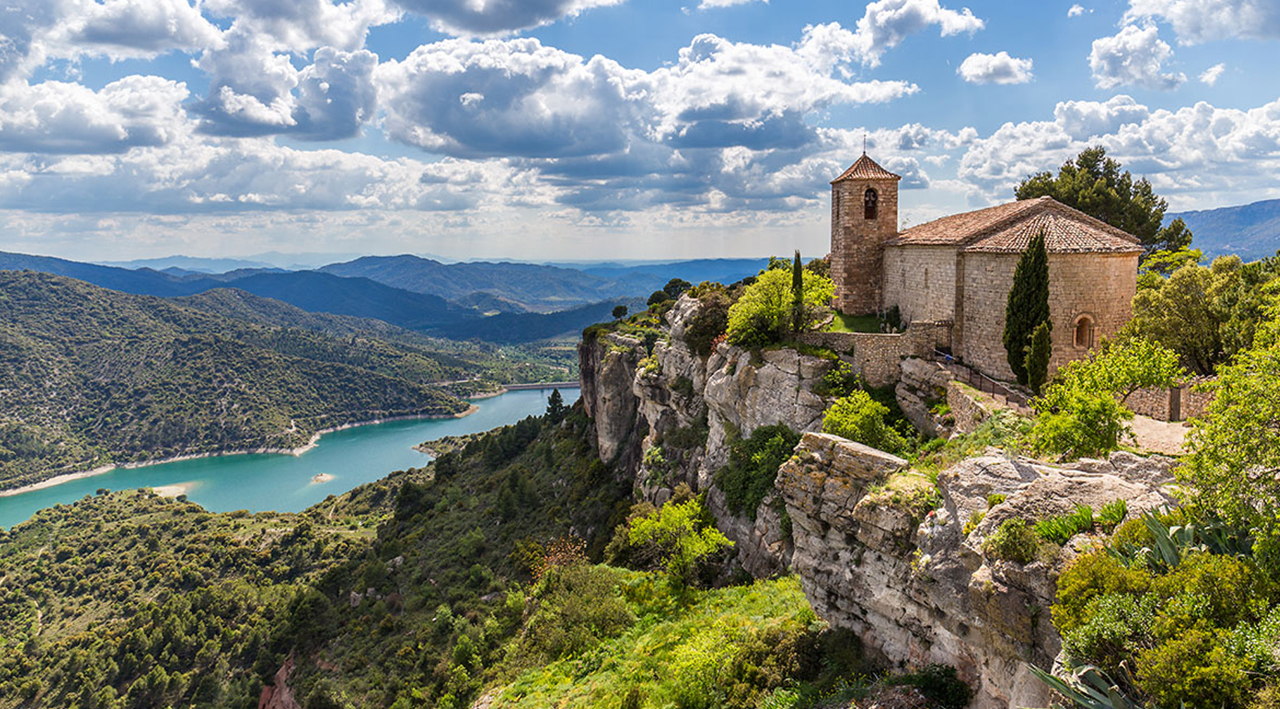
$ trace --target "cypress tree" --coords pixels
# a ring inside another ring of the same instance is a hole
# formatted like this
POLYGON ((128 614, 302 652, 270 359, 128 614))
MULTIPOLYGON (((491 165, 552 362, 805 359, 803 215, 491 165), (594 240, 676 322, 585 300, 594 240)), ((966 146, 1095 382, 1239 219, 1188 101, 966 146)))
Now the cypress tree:
POLYGON ((1044 232, 1040 231, 1032 240, 1027 250, 1022 255, 1016 268, 1012 286, 1008 297, 1003 341, 1010 366, 1019 384, 1027 385, 1028 381, 1027 363, 1027 348, 1030 344, 1032 334, 1041 323, 1049 323, 1049 286, 1048 259, 1044 232))
POLYGON ((1027 372, 1028 386, 1039 396, 1048 375, 1048 371, 1052 350, 1050 321, 1046 320, 1040 323, 1032 334, 1030 344, 1026 349, 1025 366, 1027 372))
POLYGON ((795 250, 792 272, 792 311, 793 331, 798 334, 803 328, 804 323, 803 274, 800 250, 795 250))

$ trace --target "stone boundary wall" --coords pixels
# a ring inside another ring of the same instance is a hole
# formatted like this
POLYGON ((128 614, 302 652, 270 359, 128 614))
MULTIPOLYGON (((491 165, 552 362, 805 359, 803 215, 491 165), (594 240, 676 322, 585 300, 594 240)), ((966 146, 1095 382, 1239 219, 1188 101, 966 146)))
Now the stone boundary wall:
POLYGON ((881 387, 895 384, 900 377, 900 361, 907 357, 928 357, 937 346, 949 346, 951 322, 912 322, 903 333, 882 334, 878 333, 819 332, 802 333, 798 338, 801 343, 811 346, 828 348, 851 358, 855 370, 870 386, 881 387))
POLYGON ((1204 416, 1210 403, 1214 400, 1215 394, 1210 391, 1197 391, 1196 387, 1204 382, 1212 381, 1212 377, 1194 377, 1184 382, 1182 386, 1176 389, 1162 388, 1146 388, 1137 390, 1124 401, 1125 405, 1136 414, 1163 421, 1177 420, 1181 421, 1204 416), (1171 411, 1176 393, 1180 400, 1178 417, 1171 416, 1171 411))
POLYGON ((946 385, 946 397, 954 422, 953 432, 960 434, 972 433, 980 425, 989 418, 995 407, 994 402, 988 396, 969 386, 953 379, 946 385))

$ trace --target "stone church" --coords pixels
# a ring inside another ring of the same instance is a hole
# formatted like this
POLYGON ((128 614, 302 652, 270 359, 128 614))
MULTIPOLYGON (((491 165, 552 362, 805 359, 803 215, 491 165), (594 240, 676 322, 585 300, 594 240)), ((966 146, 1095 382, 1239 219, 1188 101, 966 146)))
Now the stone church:
POLYGON ((834 307, 846 315, 868 315, 898 308, 903 322, 950 322, 950 350, 956 359, 997 379, 1013 380, 1002 340, 1007 299, 1016 266, 1034 235, 1043 231, 1049 256, 1050 294, 1053 352, 1050 371, 1084 355, 1104 337, 1114 335, 1129 320, 1141 248, 1136 237, 1047 197, 1015 202, 942 218, 900 231, 898 224, 898 176, 886 170, 865 154, 832 183, 831 272, 835 285, 834 307))

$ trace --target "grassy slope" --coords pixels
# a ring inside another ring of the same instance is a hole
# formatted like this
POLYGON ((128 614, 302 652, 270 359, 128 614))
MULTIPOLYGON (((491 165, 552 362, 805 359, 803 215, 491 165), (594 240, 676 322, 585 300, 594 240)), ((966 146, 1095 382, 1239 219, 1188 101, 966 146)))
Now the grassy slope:
POLYGON ((694 593, 687 605, 674 603, 666 591, 664 581, 651 574, 625 573, 626 595, 638 620, 631 628, 588 652, 524 672, 498 693, 492 705, 496 709, 539 709, 543 707, 618 709, 630 693, 641 707, 688 706, 691 699, 712 706, 724 703, 733 692, 734 678, 734 666, 762 644, 775 645, 785 637, 803 635, 816 620, 795 576, 745 585, 694 593))
POLYGON ((0 485, 13 486, 100 463, 242 448, 298 446, 319 428, 377 417, 413 414, 450 415, 462 411, 466 404, 426 383, 446 369, 428 356, 374 340, 339 339, 310 331, 265 327, 185 308, 159 298, 121 294, 63 278, 34 273, 0 272, 0 429, 0 485))

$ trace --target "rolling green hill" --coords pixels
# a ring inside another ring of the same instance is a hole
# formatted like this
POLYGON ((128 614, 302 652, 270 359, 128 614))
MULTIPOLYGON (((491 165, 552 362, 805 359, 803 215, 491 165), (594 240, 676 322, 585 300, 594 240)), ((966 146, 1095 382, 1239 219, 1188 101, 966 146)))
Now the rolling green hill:
POLYGON ((467 405, 430 382, 477 376, 477 369, 460 358, 356 336, 339 338, 311 330, 265 326, 214 315, 158 298, 123 294, 64 278, 28 272, 0 272, 0 485, 10 487, 101 464, 237 449, 290 448, 306 443, 318 429, 352 422, 401 415, 457 415, 467 405))

